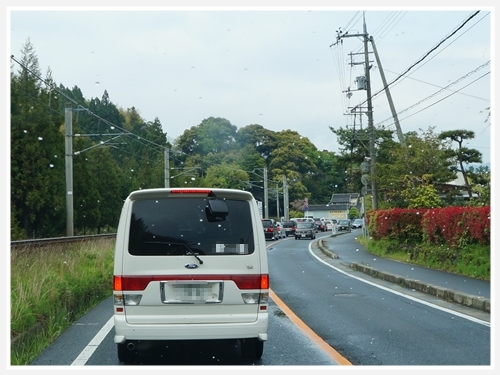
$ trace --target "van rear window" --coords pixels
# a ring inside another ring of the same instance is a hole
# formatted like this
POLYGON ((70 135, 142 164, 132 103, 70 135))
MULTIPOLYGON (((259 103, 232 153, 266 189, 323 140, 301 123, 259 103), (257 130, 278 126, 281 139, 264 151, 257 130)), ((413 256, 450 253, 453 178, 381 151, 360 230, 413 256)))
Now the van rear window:
POLYGON ((254 239, 249 201, 225 199, 229 212, 225 217, 215 219, 211 216, 207 207, 208 198, 180 196, 153 200, 138 200, 133 202, 130 227, 129 254, 137 256, 158 256, 183 255, 192 252, 204 255, 242 255, 254 253, 254 239))

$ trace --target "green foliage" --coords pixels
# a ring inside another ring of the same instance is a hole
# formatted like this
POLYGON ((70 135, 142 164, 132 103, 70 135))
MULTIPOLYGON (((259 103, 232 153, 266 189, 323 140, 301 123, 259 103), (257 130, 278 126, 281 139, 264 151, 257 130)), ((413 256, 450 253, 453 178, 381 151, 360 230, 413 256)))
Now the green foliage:
POLYGON ((360 218, 361 216, 359 211, 356 207, 352 207, 349 209, 348 218, 352 220, 353 219, 360 218))
POLYGON ((455 150, 451 149, 446 150, 445 158, 451 162, 451 166, 450 169, 455 172, 459 171, 464 176, 465 186, 468 192, 470 198, 472 198, 472 189, 469 182, 465 165, 473 163, 482 163, 482 158, 480 152, 474 149, 470 149, 463 146, 463 142, 467 140, 475 138, 475 132, 466 130, 460 129, 456 130, 444 131, 439 134, 439 139, 446 140, 450 140, 457 143, 459 147, 455 150))
POLYGON ((490 246, 486 245, 470 245, 462 249, 453 249, 444 245, 431 244, 427 242, 415 243, 412 244, 404 243, 397 239, 384 239, 376 240, 372 238, 361 237, 358 239, 367 249, 371 253, 378 256, 403 262, 440 270, 465 276, 485 280, 491 280, 491 269, 490 246))
POLYGON ((82 243, 74 246, 58 245, 46 248, 32 248, 18 249, 11 251, 11 336, 15 343, 11 349, 11 361, 13 365, 27 365, 48 345, 77 319, 112 293, 112 286, 114 239, 101 239, 93 242, 82 243), (29 332, 36 332, 37 338, 32 338, 29 332))
POLYGON ((441 206, 441 200, 436 190, 433 185, 429 183, 430 175, 425 175, 420 179, 413 176, 405 176, 404 180, 407 184, 407 188, 401 192, 401 196, 407 201, 409 208, 432 208, 441 206), (414 182, 418 181, 418 183, 414 182))
MULTIPOLYGON (((152 122, 142 118, 135 107, 123 109, 113 103, 107 91, 99 98, 86 99, 78 87, 68 88, 55 84, 49 70, 43 88, 39 79, 38 58, 29 39, 22 51, 22 62, 27 69, 11 72, 11 235, 12 239, 64 236, 66 231, 65 107, 71 99, 73 134, 81 135, 73 137, 73 189, 75 233, 100 233, 116 226, 122 202, 132 190, 164 187, 167 181, 170 187, 207 186, 238 188, 250 191, 257 200, 264 200, 264 169, 266 169, 270 212, 277 212, 277 197, 283 195, 283 177, 287 180, 289 202, 292 209, 300 213, 306 196, 311 204, 328 203, 333 192, 361 192, 361 164, 369 154, 367 148, 370 135, 368 129, 336 128, 330 127, 341 147, 340 155, 316 148, 309 139, 290 129, 274 132, 256 123, 238 128, 225 118, 209 117, 185 130, 171 145, 157 117, 152 122), (168 163, 165 167, 167 149, 168 163)), ((438 185, 454 179, 456 166, 451 156, 449 134, 443 132, 440 139, 431 128, 426 132, 405 134, 407 148, 393 141, 393 130, 375 129, 377 157, 377 181, 382 197, 378 197, 379 208, 438 207, 441 203, 437 196, 443 194, 438 185)), ((467 170, 471 190, 481 195, 479 199, 459 202, 453 196, 447 204, 489 205, 490 195, 489 170, 467 170)), ((476 155, 462 148, 461 160, 475 160, 476 155)), ((370 209, 371 199, 365 197, 366 208, 370 209)))
POLYGON ((237 165, 221 165, 217 166, 213 166, 208 169, 206 176, 203 182, 206 186, 222 188, 228 188, 245 189, 249 185, 245 182, 250 180, 249 179, 248 173, 244 171, 239 169, 237 165))
POLYGON ((431 185, 436 189, 436 184, 446 183, 455 179, 455 174, 449 168, 452 163, 445 158, 445 152, 447 145, 442 142, 434 132, 434 128, 430 127, 427 131, 405 133, 406 148, 398 144, 388 151, 389 156, 386 163, 379 162, 377 166, 378 188, 385 193, 387 206, 404 208, 412 206, 436 204, 440 205, 432 192, 426 185, 431 185), (415 191, 420 185, 425 185, 422 189, 415 191))

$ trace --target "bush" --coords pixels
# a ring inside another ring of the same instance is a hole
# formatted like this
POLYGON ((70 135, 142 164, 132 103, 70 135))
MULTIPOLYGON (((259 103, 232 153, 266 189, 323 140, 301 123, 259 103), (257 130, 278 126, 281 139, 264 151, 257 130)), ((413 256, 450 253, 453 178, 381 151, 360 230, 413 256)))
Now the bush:
POLYGON ((386 239, 391 240, 396 240, 402 243, 418 243, 425 241, 431 244, 446 245, 452 249, 463 248, 473 244, 490 245, 490 207, 474 207, 452 207, 428 209, 405 209, 397 208, 393 209, 368 211, 366 215, 369 233, 372 238, 376 240, 386 239))

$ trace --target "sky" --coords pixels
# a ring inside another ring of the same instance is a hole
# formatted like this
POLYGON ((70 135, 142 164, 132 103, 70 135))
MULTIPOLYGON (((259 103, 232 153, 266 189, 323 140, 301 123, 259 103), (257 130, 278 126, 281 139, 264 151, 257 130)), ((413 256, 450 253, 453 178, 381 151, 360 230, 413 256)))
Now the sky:
MULTIPOLYGON (((210 117, 223 117, 238 128, 256 123, 276 132, 290 129, 309 139, 320 150, 339 152, 336 136, 330 129, 368 127, 367 90, 358 90, 358 77, 365 76, 363 37, 363 18, 366 26, 366 34, 374 40, 379 59, 369 52, 370 76, 374 125, 397 131, 381 75, 387 82, 402 133, 463 129, 475 131, 475 137, 464 145, 482 152, 484 164, 491 161, 491 130, 488 114, 492 93, 492 7, 474 8, 443 7, 437 8, 345 8, 305 6, 264 8, 192 7, 121 8, 117 7, 64 8, 63 7, 10 7, 7 12, 7 52, 19 61, 22 48, 29 38, 34 47, 43 78, 50 69, 55 82, 69 88, 79 87, 86 99, 101 98, 106 90, 115 106, 125 109, 134 107, 145 121, 159 120, 171 143, 186 130, 210 117)), ((14 62, 16 72, 20 66, 14 62)))

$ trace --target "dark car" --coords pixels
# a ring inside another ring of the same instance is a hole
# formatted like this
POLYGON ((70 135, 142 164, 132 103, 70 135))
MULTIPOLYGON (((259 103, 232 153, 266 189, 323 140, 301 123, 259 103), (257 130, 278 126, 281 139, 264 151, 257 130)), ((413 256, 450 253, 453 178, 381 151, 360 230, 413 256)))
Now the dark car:
POLYGON ((292 221, 284 221, 282 225, 285 231, 285 236, 287 237, 290 235, 294 236, 295 235, 296 227, 296 223, 292 221))
POLYGON ((358 218, 359 219, 354 219, 352 222, 351 226, 353 229, 356 228, 362 228, 363 226, 363 220, 358 218))
POLYGON ((324 232, 326 229, 325 223, 319 218, 314 218, 315 223, 318 231, 324 232))
POLYGON ((316 229, 316 224, 313 222, 299 222, 296 227, 295 236, 296 241, 297 239, 306 238, 315 239, 317 230, 316 229))
POLYGON ((278 228, 274 219, 262 219, 263 229, 264 229, 265 239, 275 240, 279 238, 279 233, 278 228))
POLYGON ((347 219, 342 219, 338 221, 337 226, 337 231, 345 231, 350 232, 351 230, 351 221, 347 219))

